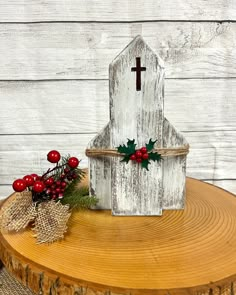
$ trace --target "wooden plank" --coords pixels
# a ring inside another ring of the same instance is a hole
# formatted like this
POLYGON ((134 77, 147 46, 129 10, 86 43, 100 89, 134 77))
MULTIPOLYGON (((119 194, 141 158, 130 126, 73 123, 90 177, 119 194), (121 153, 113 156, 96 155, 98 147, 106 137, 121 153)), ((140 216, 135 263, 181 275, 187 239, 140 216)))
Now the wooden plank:
MULTIPOLYGON (((164 102, 164 67, 162 59, 152 51, 139 35, 114 59, 109 68, 110 116, 111 132, 110 137, 112 146, 117 147, 122 144, 126 144, 127 139, 135 139, 138 147, 144 147, 150 138, 157 140, 156 147, 162 147, 163 135, 163 124, 164 116, 163 112, 164 102), (144 74, 140 71, 142 66, 144 74)), ((112 210, 112 214, 117 215, 162 215, 163 186, 162 163, 156 162, 151 164, 148 172, 139 165, 131 164, 121 163, 119 158, 112 158, 111 162, 112 210)))
POLYGON ((208 148, 204 148, 200 149, 196 148, 192 148, 187 159, 187 174, 188 176, 200 179, 220 179, 235 178, 235 169, 236 165, 235 160, 231 159, 236 151, 235 147, 231 148, 220 148, 210 147, 208 148))
POLYGON ((14 192, 11 185, 0 185, 0 200, 2 200, 6 198, 14 192))
POLYGON ((108 81, 62 81, 58 82, 52 81, 50 82, 35 82, 31 83, 25 82, 21 82, 17 83, 13 82, 0 82, 0 102, 1 100, 0 116, 4 124, 0 124, 0 134, 26 134, 49 133, 94 133, 103 128, 108 120, 109 105, 108 102, 108 81))
POLYGON ((214 0, 209 1, 199 0, 193 1, 189 0, 183 1, 185 2, 168 0, 163 1, 147 0, 149 1, 141 0, 137 1, 133 0, 122 0, 118 2, 114 0, 95 1, 91 0, 84 1, 80 0, 68 0, 67 2, 56 0, 51 1, 47 0, 42 2, 38 1, 36 2, 28 0, 0 0, 0 22, 20 22, 43 21, 128 21, 151 20, 236 20, 236 5, 234 1, 214 0))
MULTIPOLYGON (((47 135, 12 135, 0 136, 0 184, 4 185, 11 184, 14 179, 19 178, 29 173, 41 173, 52 165, 46 159, 47 152, 52 149, 57 149, 63 154, 69 154, 77 156, 82 160, 81 167, 88 167, 87 157, 86 159, 84 152, 88 144, 96 134, 75 134, 53 135, 49 134, 47 135)), ((236 131, 212 131, 208 132, 191 132, 183 133, 190 145, 190 152, 187 158, 187 175, 199 179, 236 179, 235 174, 236 160, 235 156, 236 152, 236 131)))
MULTIPOLYGON (((99 209, 111 209, 111 158, 107 157, 99 157, 97 158, 92 158, 88 159, 89 161, 88 165, 89 169, 89 174, 90 184, 89 182, 90 195, 99 197, 99 202, 96 208, 99 209)), ((108 123, 103 130, 90 141, 88 148, 98 148, 103 149, 111 147, 110 130, 110 123, 108 123)))
POLYGON ((141 23, 110 23, 106 24, 100 23, 54 23, 20 24, 0 24, 0 61, 1 67, 0 80, 29 80, 52 79, 108 79, 108 65, 113 59, 136 35, 141 34, 147 43, 165 62, 166 78, 236 77, 236 51, 235 47, 236 29, 236 23, 223 23, 209 22, 205 23, 179 22, 159 22, 141 23))
MULTIPOLYGON (((127 138, 136 140, 137 146, 142 147, 151 138, 157 139, 157 147, 162 147, 163 103, 163 94, 164 72, 162 60, 156 55, 152 51, 139 35, 122 51, 110 65, 109 69, 110 115, 109 125, 89 144, 90 148, 94 148, 115 147, 126 143, 127 138)), ((139 165, 121 163, 119 158, 114 157, 107 163, 108 177, 104 186, 104 181, 100 181, 101 176, 104 172, 104 160, 90 159, 91 181, 91 189, 92 193, 98 196, 100 191, 107 190, 106 195, 112 199, 111 206, 113 215, 160 215, 162 211, 161 205, 163 192, 162 185, 162 167, 161 163, 153 163, 148 172, 139 165)))
MULTIPOLYGON (((162 202, 163 209, 184 209, 185 205, 186 180, 186 155, 171 157, 164 157, 163 160, 163 204, 162 202)), ((188 143, 183 135, 177 131, 171 123, 165 118, 163 125, 163 147, 165 148, 182 147, 188 145, 188 143)))
MULTIPOLYGON (((205 182, 210 183, 222 188, 229 191, 230 192, 235 194, 236 196, 236 179, 234 180, 230 180, 224 179, 226 180, 213 180, 207 181, 205 182)), ((13 191, 12 187, 9 183, 9 185, 0 185, 0 200, 2 200, 9 196, 13 191)))
POLYGON ((206 181, 204 182, 210 183, 214 185, 224 189, 236 195, 236 179, 234 180, 229 180, 225 179, 223 180, 212 180, 206 181))
POLYGON ((53 135, 50 134, 46 135, 36 135, 0 136, 0 177, 1 181, 0 184, 11 184, 14 179, 21 178, 25 175, 33 173, 41 174, 46 171, 49 167, 53 167, 53 165, 47 161, 47 154, 50 150, 55 149, 61 152, 62 155, 67 155, 76 156, 81 160, 80 167, 84 168, 88 166, 87 159, 85 155, 85 149, 88 143, 94 136, 94 134, 75 134, 53 135))
MULTIPOLYGON (((46 152, 50 149, 56 149, 61 150, 64 154, 70 151, 74 153, 79 153, 84 159, 84 150, 89 142, 97 134, 49 134, 31 135, 33 134, 25 135, 8 135, 0 136, 0 153, 10 152, 8 151, 19 153, 25 151, 30 151, 35 152, 39 151, 46 152)), ((217 149, 221 148, 230 149, 234 149, 236 146, 236 130, 234 131, 223 131, 187 132, 182 132, 184 136, 190 145, 190 155, 192 149, 217 149)), ((232 160, 236 158, 234 156, 232 153, 232 160)))
MULTIPOLYGON (((53 133, 96 133, 104 127, 109 120, 109 112, 108 81, 57 81, 27 82, 0 82, 0 101, 1 103, 0 114, 3 124, 0 125, 0 134, 30 134, 53 133)), ((235 98, 236 88, 236 79, 216 79, 210 80, 198 79, 190 80, 167 80, 165 84, 165 115, 172 124, 180 131, 191 131, 236 130, 236 121, 235 117, 236 109, 236 102, 235 98)))

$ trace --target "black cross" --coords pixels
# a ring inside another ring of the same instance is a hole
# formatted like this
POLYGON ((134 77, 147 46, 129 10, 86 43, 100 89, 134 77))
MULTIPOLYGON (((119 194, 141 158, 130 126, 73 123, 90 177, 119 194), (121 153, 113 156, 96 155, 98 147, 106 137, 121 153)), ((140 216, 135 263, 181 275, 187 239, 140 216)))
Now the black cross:
POLYGON ((136 90, 139 91, 141 90, 141 71, 146 71, 146 67, 141 67, 141 59, 140 57, 136 57, 136 67, 132 67, 131 70, 132 71, 136 71, 136 90))

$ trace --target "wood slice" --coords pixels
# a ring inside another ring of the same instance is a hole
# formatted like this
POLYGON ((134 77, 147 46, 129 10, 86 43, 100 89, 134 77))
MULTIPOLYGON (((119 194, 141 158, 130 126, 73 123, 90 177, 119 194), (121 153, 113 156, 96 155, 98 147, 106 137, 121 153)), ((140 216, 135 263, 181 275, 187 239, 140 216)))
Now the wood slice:
MULTIPOLYGON (((0 235, 0 257, 11 273, 37 293, 45 294, 110 295, 179 295, 196 294, 201 295, 212 294, 236 294, 236 200, 233 195, 214 186, 192 179, 187 179, 187 205, 185 210, 165 210, 162 217, 119 217, 111 216, 110 210, 98 211, 86 211, 74 213, 69 222, 69 230, 64 240, 48 245, 37 245, 30 229, 21 233, 0 235)), ((11 201, 11 196, 6 202, 11 201)))

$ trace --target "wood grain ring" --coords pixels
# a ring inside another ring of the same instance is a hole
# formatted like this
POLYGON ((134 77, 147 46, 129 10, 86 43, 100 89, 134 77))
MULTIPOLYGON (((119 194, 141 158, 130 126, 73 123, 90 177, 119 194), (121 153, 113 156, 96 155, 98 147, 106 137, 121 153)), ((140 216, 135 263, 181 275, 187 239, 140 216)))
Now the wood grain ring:
POLYGON ((202 295, 236 294, 236 200, 232 194, 216 187, 193 179, 187 179, 187 206, 185 210, 164 211, 163 217, 117 217, 111 216, 110 211, 86 211, 73 214, 69 226, 69 232, 64 240, 50 245, 36 245, 35 241, 30 230, 17 234, 0 234, 1 259, 12 274, 36 292, 44 294, 83 295, 183 295, 191 294, 202 295))

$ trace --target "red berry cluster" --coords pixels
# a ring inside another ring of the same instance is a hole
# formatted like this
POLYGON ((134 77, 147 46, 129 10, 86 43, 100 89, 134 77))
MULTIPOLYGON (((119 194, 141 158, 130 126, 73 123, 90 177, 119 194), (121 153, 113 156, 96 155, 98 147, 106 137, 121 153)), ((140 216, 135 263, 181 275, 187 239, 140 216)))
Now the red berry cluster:
POLYGON ((142 147, 142 148, 135 151, 135 153, 130 156, 130 160, 134 161, 138 163, 140 163, 144 160, 147 160, 149 157, 149 155, 146 147, 142 147))
POLYGON ((56 163, 56 167, 50 169, 45 173, 41 177, 36 174, 32 174, 24 176, 23 179, 18 179, 13 182, 13 189, 17 192, 21 192, 27 189, 32 191, 33 198, 34 202, 41 198, 45 200, 48 199, 59 199, 63 197, 63 194, 68 184, 79 176, 75 171, 79 164, 79 160, 75 157, 70 157, 65 164, 61 165, 58 164, 61 158, 61 156, 59 152, 55 150, 51 150, 47 155, 47 160, 52 163, 56 163), (54 173, 59 170, 63 173, 54 173))

